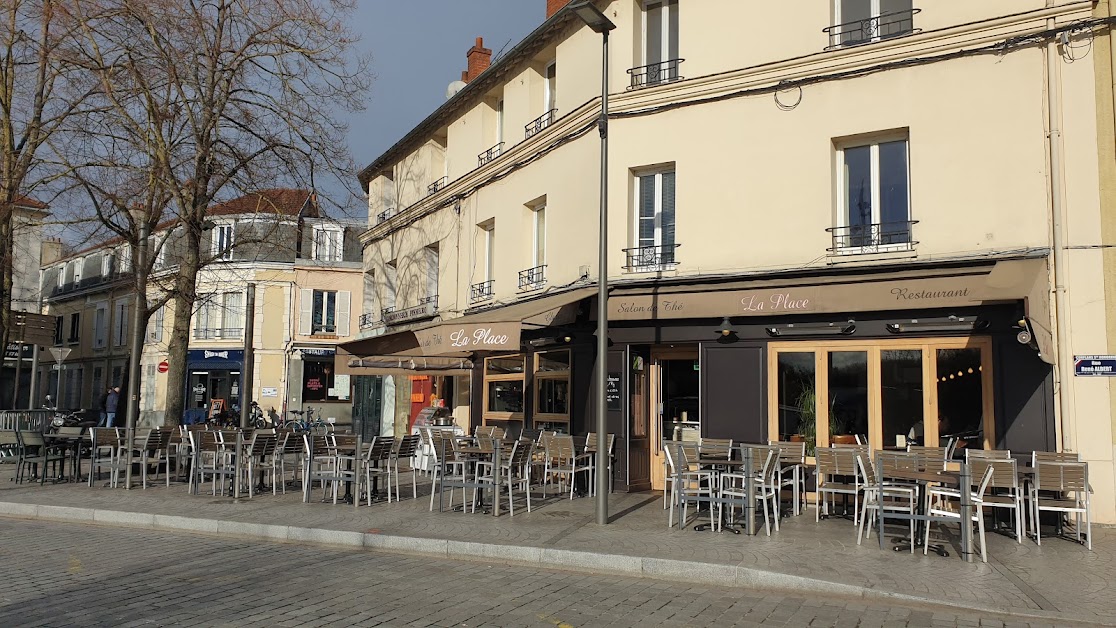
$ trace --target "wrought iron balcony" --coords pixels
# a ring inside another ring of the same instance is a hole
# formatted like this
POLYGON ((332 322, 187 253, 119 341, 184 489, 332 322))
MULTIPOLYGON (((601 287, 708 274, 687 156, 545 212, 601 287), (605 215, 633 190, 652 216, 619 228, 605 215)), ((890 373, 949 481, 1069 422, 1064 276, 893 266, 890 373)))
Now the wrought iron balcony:
POLYGON ((243 337, 243 328, 195 328, 194 333, 194 338, 206 340, 219 339, 234 339, 243 337))
POLYGON ((486 164, 492 161, 501 155, 504 142, 499 142, 499 143, 478 155, 478 167, 486 164))
POLYGON ((545 274, 546 264, 519 271, 519 290, 523 291, 536 289, 542 287, 546 282, 545 274))
POLYGON ((677 264, 676 253, 679 244, 669 244, 665 245, 653 245, 623 249, 626 255, 627 263, 624 267, 625 270, 646 271, 660 270, 677 264))
POLYGON ((375 326, 377 321, 374 313, 363 313, 359 318, 359 328, 362 330, 369 329, 375 326))
POLYGON ((470 303, 477 303, 491 300, 494 296, 494 279, 470 285, 470 303))
POLYGON ((552 109, 525 125, 525 139, 529 138, 538 133, 552 124, 556 117, 557 109, 552 109))
POLYGON ((431 296, 425 297, 419 300, 419 305, 426 305, 431 304, 436 310, 438 301, 438 295, 431 296))
POLYGON ((378 225, 390 219, 395 213, 395 208, 389 208, 384 211, 377 214, 376 219, 378 225))
POLYGON ((390 307, 385 307, 381 309, 381 320, 386 320, 388 315, 392 313, 396 310, 395 306, 388 306, 390 307))
POLYGON ((686 59, 673 59, 665 61, 632 68, 627 71, 630 76, 629 90, 636 89, 682 80, 685 78, 679 74, 679 65, 686 59))
POLYGON ((915 8, 908 10, 904 10, 886 13, 860 20, 856 20, 828 27, 822 30, 829 35, 829 44, 825 50, 841 47, 853 46, 896 37, 918 33, 921 29, 914 28, 913 21, 913 16, 922 10, 915 8))
POLYGON ((311 331, 312 335, 331 335, 336 334, 336 325, 330 324, 314 323, 316 324, 312 324, 312 329, 311 331))
POLYGON ((448 177, 444 176, 427 186, 428 194, 429 196, 445 188, 448 184, 448 177))
POLYGON ((901 221, 903 222, 879 223, 827 228, 832 236, 832 247, 827 250, 833 255, 865 254, 896 251, 912 251, 917 243, 913 238, 912 226, 919 221, 901 221))

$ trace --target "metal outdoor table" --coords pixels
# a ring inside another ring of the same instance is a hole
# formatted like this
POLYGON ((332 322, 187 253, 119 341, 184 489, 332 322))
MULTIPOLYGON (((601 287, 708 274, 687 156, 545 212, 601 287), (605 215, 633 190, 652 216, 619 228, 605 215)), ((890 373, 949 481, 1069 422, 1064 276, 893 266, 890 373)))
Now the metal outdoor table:
MULTIPOLYGON (((753 474, 751 474, 753 453, 751 447, 744 446, 739 448, 741 452, 741 459, 737 460, 729 458, 699 458, 697 462, 701 465, 741 466, 748 471, 743 474, 745 478, 745 500, 742 504, 738 498, 706 497, 684 495, 682 488, 677 489, 679 508, 685 500, 698 504, 704 502, 709 504, 712 518, 712 504, 718 504, 741 505, 744 512, 744 533, 751 536, 756 534, 754 506, 755 489, 753 474)), ((676 464, 675 471, 674 486, 679 487, 683 486, 681 466, 676 464)), ((703 524, 694 528, 698 532, 706 529, 707 525, 703 524)), ((735 534, 740 533, 731 527, 728 529, 735 534)), ((680 530, 684 523, 680 518, 679 524, 680 530)))
MULTIPOLYGON (((82 435, 74 434, 61 434, 43 433, 44 441, 47 447, 64 443, 68 456, 72 461, 69 477, 66 479, 65 467, 65 463, 58 477, 53 480, 55 483, 64 479, 68 481, 80 481, 80 450, 81 442, 86 438, 82 435)), ((43 471, 45 474, 45 466, 43 471)))
MULTIPOLYGON (((972 540, 972 526, 973 506, 971 497, 971 471, 968 463, 961 463, 960 472, 946 472, 893 470, 888 473, 887 479, 907 480, 916 482, 924 489, 927 484, 935 483, 959 487, 960 499, 961 537, 961 554, 964 561, 969 562, 973 561, 972 540)), ((916 520, 920 525, 929 525, 934 522, 951 522, 955 519, 928 515, 923 509, 924 500, 919 499, 918 513, 913 515, 888 511, 882 508, 878 512, 878 533, 881 549, 884 543, 884 519, 916 520)), ((884 478, 882 465, 876 465, 876 482, 882 486, 884 478)), ((949 556, 943 547, 934 551, 942 556, 949 556)), ((909 544, 917 546, 918 538, 911 538, 909 544)), ((905 546, 899 545, 894 549, 898 551, 905 546)))
MULTIPOLYGON (((493 490, 492 509, 493 516, 500 517, 500 503, 499 496, 501 455, 503 447, 503 438, 492 438, 494 447, 490 450, 478 447, 462 447, 457 449, 458 453, 492 455, 493 490)), ((483 504, 483 490, 488 486, 475 480, 471 482, 467 480, 446 482, 446 458, 443 454, 439 459, 441 479, 439 483, 439 512, 444 512, 444 492, 446 488, 462 488, 464 493, 464 489, 471 488, 482 491, 481 499, 483 504)), ((452 447, 447 447, 445 442, 454 436, 446 437, 440 436, 433 436, 443 441, 442 453, 452 451, 452 447)))

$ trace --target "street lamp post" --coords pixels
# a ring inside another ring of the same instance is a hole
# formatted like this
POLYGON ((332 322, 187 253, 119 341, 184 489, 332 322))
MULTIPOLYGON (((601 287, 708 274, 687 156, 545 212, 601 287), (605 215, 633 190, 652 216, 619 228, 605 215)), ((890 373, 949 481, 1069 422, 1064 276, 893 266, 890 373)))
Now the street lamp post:
POLYGON ((569 10, 594 31, 602 35, 602 75, 601 112, 598 123, 601 140, 599 256, 596 394, 596 430, 597 448, 595 456, 596 478, 596 523, 603 525, 608 524, 608 489, 611 479, 606 471, 608 467, 607 392, 607 360, 608 336, 607 295, 608 291, 607 268, 607 227, 608 91, 608 48, 609 32, 617 27, 589 0, 582 0, 569 6, 569 10))

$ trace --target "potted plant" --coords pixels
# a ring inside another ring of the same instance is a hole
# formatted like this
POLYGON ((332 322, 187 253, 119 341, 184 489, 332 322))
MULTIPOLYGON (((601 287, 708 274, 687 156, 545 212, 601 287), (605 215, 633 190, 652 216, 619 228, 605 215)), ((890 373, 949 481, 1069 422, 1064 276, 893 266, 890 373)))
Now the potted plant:
POLYGON ((810 456, 814 455, 816 444, 816 397, 814 387, 810 385, 803 389, 795 403, 798 408, 800 417, 797 437, 792 436, 792 440, 800 440, 806 442, 806 455, 810 456))
POLYGON ((848 422, 837 410, 835 406, 836 397, 833 404, 831 402, 829 428, 830 426, 830 444, 856 444, 856 436, 848 433, 849 427, 848 422))

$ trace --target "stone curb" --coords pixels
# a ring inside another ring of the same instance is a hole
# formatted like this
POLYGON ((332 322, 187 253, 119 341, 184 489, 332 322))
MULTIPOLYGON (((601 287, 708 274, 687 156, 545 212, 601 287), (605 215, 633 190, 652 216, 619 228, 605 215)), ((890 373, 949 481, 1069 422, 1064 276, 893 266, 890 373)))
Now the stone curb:
POLYGON ((182 531, 267 540, 319 544, 464 560, 488 561, 598 574, 602 573, 787 593, 862 599, 871 602, 904 602, 968 612, 981 612, 1051 623, 1068 621, 1101 626, 1116 626, 1096 619, 1043 611, 1009 609, 939 600, 859 586, 735 565, 635 556, 603 554, 574 550, 507 545, 277 525, 120 511, 7 502, 0 502, 0 517, 121 526, 158 530, 182 531))

